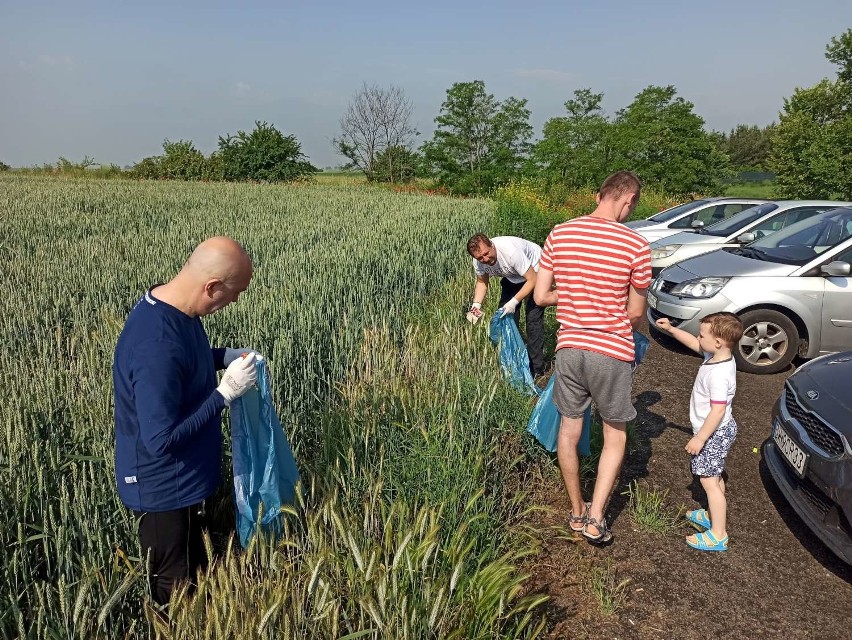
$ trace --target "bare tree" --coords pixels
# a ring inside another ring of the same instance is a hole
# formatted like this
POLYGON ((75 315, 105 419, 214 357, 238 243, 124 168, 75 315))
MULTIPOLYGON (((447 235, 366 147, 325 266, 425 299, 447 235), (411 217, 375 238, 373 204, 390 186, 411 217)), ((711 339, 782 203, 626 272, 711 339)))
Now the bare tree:
MULTIPOLYGON (((368 180, 373 180, 376 173, 376 162, 379 157, 385 158, 390 163, 399 154, 386 152, 390 150, 404 149, 410 150, 417 132, 411 122, 414 107, 401 88, 394 86, 385 89, 374 85, 370 86, 365 83, 354 96, 340 122, 341 134, 332 141, 338 153, 349 159, 349 168, 358 168, 364 172, 368 180)), ((396 173, 393 167, 384 167, 383 174, 391 176, 392 182, 396 173)))

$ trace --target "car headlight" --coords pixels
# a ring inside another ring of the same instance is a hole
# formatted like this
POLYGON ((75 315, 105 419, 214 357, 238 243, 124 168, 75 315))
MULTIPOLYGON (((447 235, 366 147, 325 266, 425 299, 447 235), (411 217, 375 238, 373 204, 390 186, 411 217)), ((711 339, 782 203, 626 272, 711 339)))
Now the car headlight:
POLYGON ((651 248, 651 260, 657 260, 667 258, 674 254, 682 245, 666 245, 658 247, 654 248, 651 248))
POLYGON ((717 294, 727 283, 731 279, 728 277, 704 277, 685 281, 675 285, 671 291, 671 295, 682 297, 703 298, 710 298, 717 294))

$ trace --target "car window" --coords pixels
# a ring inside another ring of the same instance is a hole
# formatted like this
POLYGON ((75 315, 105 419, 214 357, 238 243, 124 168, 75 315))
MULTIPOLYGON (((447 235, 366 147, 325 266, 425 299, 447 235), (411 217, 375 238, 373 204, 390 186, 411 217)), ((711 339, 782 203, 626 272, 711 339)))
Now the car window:
POLYGON ((774 203, 766 203, 745 209, 729 218, 704 229, 707 234, 725 237, 735 233, 747 225, 752 223, 778 208, 778 205, 774 203))
POLYGON ((668 228, 673 229, 687 229, 691 227, 693 221, 703 218, 697 216, 710 216, 717 206, 712 205, 698 208, 688 215, 684 216, 668 225, 668 228))
POLYGON ((813 213, 764 238, 756 240, 746 248, 765 259, 790 264, 804 265, 817 256, 852 237, 852 208, 844 207, 813 213))
POLYGON ((706 203, 706 200, 696 200, 669 208, 648 218, 648 220, 659 223, 666 222, 682 214, 700 206, 706 203))
POLYGON ((786 222, 789 215, 789 212, 783 212, 766 220, 751 228, 749 231, 754 234, 756 239, 760 239, 780 230, 786 226, 786 222))
POLYGON ((754 206, 754 203, 730 203, 725 205, 724 206, 723 219, 726 219, 737 213, 754 206))
POLYGON ((755 234, 756 240, 765 237, 794 223, 808 218, 816 214, 829 209, 831 207, 802 207, 787 210, 762 222, 748 230, 755 234))
POLYGON ((743 210, 752 206, 751 204, 733 203, 722 203, 700 208, 669 225, 669 228, 691 228, 693 222, 698 221, 703 222, 705 227, 709 226, 726 219, 743 210))
POLYGON ((850 237, 850 221, 837 220, 827 223, 817 240, 817 246, 820 247, 824 246, 826 250, 836 245, 850 237))
POLYGON ((846 262, 852 265, 852 246, 848 249, 838 254, 831 259, 831 261, 837 261, 846 262))

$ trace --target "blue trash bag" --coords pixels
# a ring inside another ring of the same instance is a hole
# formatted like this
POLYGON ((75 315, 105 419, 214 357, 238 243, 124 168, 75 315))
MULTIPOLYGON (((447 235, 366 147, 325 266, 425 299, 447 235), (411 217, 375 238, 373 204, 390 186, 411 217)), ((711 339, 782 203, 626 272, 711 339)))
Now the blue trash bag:
POLYGON ((633 333, 634 347, 635 355, 634 366, 638 366, 644 358, 645 355, 650 345, 650 340, 642 333, 634 330, 633 333))
POLYGON ((255 531, 260 516, 261 530, 276 537, 281 534, 283 522, 282 505, 294 503, 296 485, 299 480, 299 474, 293 454, 277 415, 271 399, 267 362, 261 358, 257 362, 257 385, 231 403, 231 429, 237 530, 241 545, 246 548, 255 531))
POLYGON ((535 384, 530 368, 527 349, 511 313, 501 318, 502 311, 498 310, 492 317, 489 328, 489 338, 494 345, 499 347, 499 357, 502 373, 518 391, 527 395, 537 395, 540 391, 535 384))
MULTIPOLYGON (((553 401, 553 389, 556 379, 556 375, 551 375, 549 382, 541 394, 529 420, 527 429, 548 451, 555 452, 557 445, 557 440, 561 417, 553 401)), ((591 406, 585 412, 581 436, 578 445, 578 454, 585 456, 590 456, 591 406)), ((638 365, 644 357, 650 344, 649 339, 639 332, 634 331, 633 336, 635 348, 635 356, 634 367, 638 365)))

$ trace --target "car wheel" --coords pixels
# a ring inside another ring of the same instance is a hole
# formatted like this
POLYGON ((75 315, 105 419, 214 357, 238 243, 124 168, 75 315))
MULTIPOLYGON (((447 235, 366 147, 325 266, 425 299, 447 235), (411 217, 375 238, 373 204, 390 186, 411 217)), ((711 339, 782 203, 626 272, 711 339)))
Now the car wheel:
POLYGON ((759 309, 745 313, 740 316, 744 329, 743 336, 734 352, 735 358, 739 369, 746 372, 760 374, 775 373, 787 368, 797 353, 799 340, 798 330, 792 321, 784 314, 770 309, 759 309))

